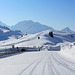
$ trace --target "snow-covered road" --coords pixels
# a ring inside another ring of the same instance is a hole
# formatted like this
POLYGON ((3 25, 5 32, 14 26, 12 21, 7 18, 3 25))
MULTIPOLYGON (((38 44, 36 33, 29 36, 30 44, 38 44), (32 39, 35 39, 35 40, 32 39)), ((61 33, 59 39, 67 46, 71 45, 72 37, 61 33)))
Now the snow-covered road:
POLYGON ((75 64, 73 59, 73 61, 62 55, 61 55, 59 51, 42 51, 40 52, 31 52, 25 53, 18 55, 13 56, 6 58, 0 60, 0 75, 75 75, 75 64))

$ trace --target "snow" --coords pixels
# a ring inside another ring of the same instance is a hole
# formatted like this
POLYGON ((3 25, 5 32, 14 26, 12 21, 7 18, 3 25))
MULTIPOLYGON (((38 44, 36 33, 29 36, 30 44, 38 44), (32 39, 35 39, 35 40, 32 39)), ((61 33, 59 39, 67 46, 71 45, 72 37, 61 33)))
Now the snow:
POLYGON ((4 46, 9 46, 14 44, 17 48, 17 46, 20 47, 26 47, 24 46, 29 47, 30 46, 31 47, 36 46, 36 47, 40 46, 41 47, 45 45, 55 45, 59 43, 70 42, 71 42, 75 41, 74 37, 75 37, 74 33, 73 36, 74 36, 72 39, 71 34, 64 33, 58 32, 53 32, 54 36, 53 38, 49 36, 49 30, 45 31, 39 33, 33 34, 23 35, 23 37, 18 37, 18 39, 11 37, 10 39, 6 40, 2 43, 2 42, 0 43, 4 46), (40 37, 40 39, 37 38, 40 37))
POLYGON ((49 74, 54 75, 52 74, 57 75, 74 75, 75 73, 75 68, 74 70, 75 66, 74 60, 73 62, 71 59, 71 61, 65 57, 64 59, 62 54, 62 56, 59 55, 59 52, 54 51, 56 52, 45 51, 42 51, 40 52, 29 52, 18 55, 12 56, 7 58, 1 59, 0 60, 0 69, 1 67, 0 71, 0 75, 51 75, 49 74))
POLYGON ((20 33, 22 32, 17 31, 13 31, 8 28, 4 26, 0 26, 0 41, 8 40, 10 37, 14 38, 12 37, 16 38, 24 34, 20 33))
POLYGON ((75 33, 74 31, 73 31, 68 27, 65 28, 61 30, 61 31, 65 33, 75 33))
POLYGON ((34 34, 45 30, 55 30, 53 28, 45 25, 43 25, 38 22, 34 22, 30 20, 24 20, 26 21, 21 21, 15 25, 14 26, 10 26, 10 30, 11 29, 15 30, 18 29, 22 31, 22 33, 34 34))
MULTIPOLYGON (((15 48, 18 47, 36 47, 41 49, 41 51, 37 51, 27 52, 21 53, 6 57, 7 58, 0 58, 0 75, 75 75, 75 49, 74 51, 75 47, 75 34, 67 33, 63 33, 59 31, 53 31, 54 38, 53 36, 53 38, 49 36, 49 34, 50 30, 45 30, 47 31, 43 31, 39 33, 33 34, 29 34, 21 36, 22 35, 18 35, 16 39, 16 34, 19 34, 14 31, 10 32, 11 36, 8 36, 7 34, 8 39, 4 40, 1 40, 0 43, 0 50, 4 50, 7 49, 12 48, 12 45, 16 46, 15 47, 15 48), (37 38, 40 37, 40 39, 37 38), (70 36, 72 35, 73 37, 70 36)), ((5 33, 7 33, 6 31, 5 33)))
POLYGON ((75 42, 71 43, 70 43, 62 45, 61 49, 61 53, 72 59, 73 58, 75 57, 75 42))

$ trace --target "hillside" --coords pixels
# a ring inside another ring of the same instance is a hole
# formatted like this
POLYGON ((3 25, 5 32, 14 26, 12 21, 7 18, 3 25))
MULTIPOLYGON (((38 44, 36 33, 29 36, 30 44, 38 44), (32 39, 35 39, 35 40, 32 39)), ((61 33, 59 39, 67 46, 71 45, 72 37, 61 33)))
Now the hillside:
POLYGON ((7 40, 11 37, 17 38, 19 36, 24 35, 19 31, 13 31, 8 28, 9 27, 1 26, 0 24, 0 41, 5 40, 7 40))
POLYGON ((19 37, 18 39, 13 38, 5 41, 1 43, 3 46, 10 46, 14 44, 16 47, 31 47, 36 46, 36 47, 40 46, 41 47, 45 45, 55 45, 60 43, 71 42, 75 42, 75 34, 68 33, 64 33, 57 31, 58 32, 54 31, 53 34, 54 37, 53 38, 49 36, 49 32, 50 32, 48 29, 47 31, 43 31, 39 33, 33 34, 23 35, 23 37, 19 37), (37 38, 40 37, 40 39, 37 38))
POLYGON ((0 24, 0 33, 9 32, 10 30, 8 27, 2 26, 0 24))

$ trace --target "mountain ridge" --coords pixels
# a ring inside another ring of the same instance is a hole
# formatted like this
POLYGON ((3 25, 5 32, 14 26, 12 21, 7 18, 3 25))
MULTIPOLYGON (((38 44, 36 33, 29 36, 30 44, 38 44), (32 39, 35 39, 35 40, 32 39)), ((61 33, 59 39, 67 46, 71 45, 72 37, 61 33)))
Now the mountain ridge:
POLYGON ((11 37, 17 38, 22 35, 24 35, 19 31, 15 31, 11 30, 7 27, 5 26, 1 26, 0 24, 0 41, 9 39, 11 37))
POLYGON ((20 30, 24 33, 34 34, 45 30, 55 30, 53 28, 39 23, 40 22, 34 22, 30 20, 29 21, 25 20, 23 21, 21 21, 15 25, 10 27, 10 29, 12 29, 16 30, 16 29, 20 30))
MULTIPOLYGON (((23 20, 25 21, 21 21, 16 24, 12 26, 10 26, 0 21, 0 25, 3 26, 10 28, 12 30, 19 30, 23 32, 21 33, 25 33, 34 34, 45 30, 49 30, 54 31, 55 29, 46 25, 44 25, 38 22, 35 22, 31 20, 23 20)), ((62 28, 61 32, 68 33, 75 33, 75 31, 72 30, 68 27, 67 27, 63 29, 62 28)))

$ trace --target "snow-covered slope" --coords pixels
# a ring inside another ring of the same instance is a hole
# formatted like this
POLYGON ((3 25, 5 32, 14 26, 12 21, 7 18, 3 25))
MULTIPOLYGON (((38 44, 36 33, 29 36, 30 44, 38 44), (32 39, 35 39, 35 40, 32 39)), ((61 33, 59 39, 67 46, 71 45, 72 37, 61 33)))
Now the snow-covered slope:
MULTIPOLYGON (((0 60, 0 75, 75 75, 75 57, 73 57, 71 58, 71 56, 68 58, 68 56, 66 56, 67 53, 68 53, 68 55, 70 54, 74 54, 74 56, 75 56, 75 50, 74 49, 75 49, 75 46, 74 45, 75 45, 75 43, 70 44, 70 46, 68 46, 70 42, 70 43, 75 41, 75 34, 71 34, 71 33, 62 33, 63 32, 55 31, 53 32, 53 38, 49 36, 49 32, 50 32, 50 30, 47 30, 47 31, 43 31, 39 33, 36 33, 36 34, 28 34, 28 35, 25 35, 18 37, 18 39, 12 37, 10 39, 7 40, 4 40, 4 41, 0 41, 0 49, 3 47, 4 48, 5 47, 5 49, 4 50, 6 50, 8 46, 10 46, 14 44, 15 47, 31 47, 31 46, 35 46, 38 47, 38 46, 42 48, 42 50, 41 51, 37 51, 37 52, 25 52, 25 53, 22 53, 18 55, 18 54, 13 56, 13 55, 11 57, 5 58, 0 60), (61 46, 61 51, 48 51, 48 49, 50 48, 50 46, 52 47, 54 45, 54 46, 58 46, 58 45, 61 46), (40 37, 40 39, 37 38, 40 37), (64 47, 64 44, 65 44, 65 47, 64 47), (72 47, 72 46, 74 46, 72 47), (71 48, 73 48, 71 49, 71 48), (64 50, 66 50, 64 51, 64 50), (70 53, 70 52, 72 52, 70 53), (43 48, 42 47, 43 47, 43 48), (66 54, 65 54, 66 53, 66 54), (65 55, 64 54, 65 54, 65 55)), ((13 32, 10 32, 13 33, 13 32)), ((7 32, 6 32, 7 33, 7 32)))
POLYGON ((1 26, 0 24, 0 33, 9 32, 11 30, 7 27, 5 26, 1 26))
POLYGON ((11 31, 8 27, 2 26, 0 24, 0 41, 9 39, 11 37, 17 38, 19 36, 24 35, 20 32, 18 31, 11 31))
POLYGON ((64 56, 58 52, 54 51, 55 52, 51 51, 41 51, 39 52, 27 52, 17 55, 6 58, 0 60, 0 75, 75 75, 75 59, 70 59, 65 56, 64 56))
POLYGON ((67 33, 75 33, 74 31, 73 31, 68 27, 65 28, 60 31, 67 33))
POLYGON ((72 58, 75 57, 75 42, 71 42, 73 43, 65 43, 64 45, 64 42, 61 46, 61 52, 65 55, 72 58))
POLYGON ((40 24, 41 23, 30 21, 32 20, 26 21, 27 20, 23 21, 22 21, 13 26, 10 27, 10 29, 16 30, 20 30, 24 33, 31 33, 31 34, 40 32, 46 30, 54 30, 52 27, 48 27, 48 26, 40 24))
POLYGON ((34 46, 39 47, 37 46, 41 47, 45 45, 55 45, 59 43, 70 42, 74 42, 75 40, 75 34, 67 33, 62 33, 58 31, 54 31, 53 34, 54 37, 53 38, 49 36, 49 32, 50 32, 48 29, 47 31, 43 31, 39 33, 33 34, 23 35, 23 37, 20 37, 17 39, 14 38, 13 40, 13 38, 0 43, 4 46, 10 46, 14 44, 16 47, 32 47, 34 46), (37 38, 40 37, 40 39, 37 38))

